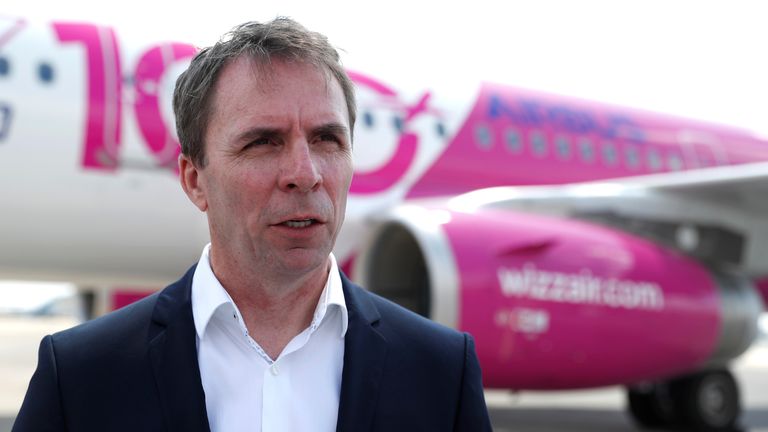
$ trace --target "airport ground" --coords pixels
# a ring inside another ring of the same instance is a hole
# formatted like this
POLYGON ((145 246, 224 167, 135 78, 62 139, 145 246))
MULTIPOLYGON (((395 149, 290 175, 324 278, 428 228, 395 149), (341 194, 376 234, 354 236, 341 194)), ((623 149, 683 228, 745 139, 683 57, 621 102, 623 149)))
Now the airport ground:
MULTIPOLYGON (((571 432, 594 431, 607 432, 638 431, 624 412, 624 392, 619 386, 602 389, 573 392, 534 392, 514 393, 498 390, 487 390, 486 397, 495 431, 538 432, 567 431, 571 432)), ((48 316, 13 315, 0 315, 0 432, 8 432, 21 403, 29 380, 35 368, 38 343, 44 335, 69 327, 77 323, 76 319, 68 315, 48 316)), ((742 386, 741 392, 745 409, 741 422, 744 430, 754 432, 768 432, 768 341, 764 337, 734 364, 734 371, 742 386)))

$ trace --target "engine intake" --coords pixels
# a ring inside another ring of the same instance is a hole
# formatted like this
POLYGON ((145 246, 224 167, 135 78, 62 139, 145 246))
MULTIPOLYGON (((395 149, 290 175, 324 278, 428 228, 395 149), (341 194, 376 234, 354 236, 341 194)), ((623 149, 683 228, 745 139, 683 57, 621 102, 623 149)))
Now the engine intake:
POLYGON ((438 206, 430 207, 406 206, 384 216, 355 262, 354 277, 369 289, 435 321, 472 333, 475 337, 486 386, 517 389, 564 389, 637 382, 672 376, 700 368, 722 365, 742 353, 756 336, 761 303, 750 281, 737 274, 710 269, 679 251, 626 232, 586 222, 500 210, 461 212, 438 206))

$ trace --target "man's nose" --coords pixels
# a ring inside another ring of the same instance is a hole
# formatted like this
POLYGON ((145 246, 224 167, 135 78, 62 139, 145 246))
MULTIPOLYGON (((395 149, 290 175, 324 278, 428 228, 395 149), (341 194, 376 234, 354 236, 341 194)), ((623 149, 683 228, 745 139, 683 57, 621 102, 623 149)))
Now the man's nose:
POLYGON ((279 187, 285 190, 295 190, 306 192, 316 189, 320 184, 322 180, 316 161, 307 142, 301 139, 300 141, 287 145, 281 161, 279 187))

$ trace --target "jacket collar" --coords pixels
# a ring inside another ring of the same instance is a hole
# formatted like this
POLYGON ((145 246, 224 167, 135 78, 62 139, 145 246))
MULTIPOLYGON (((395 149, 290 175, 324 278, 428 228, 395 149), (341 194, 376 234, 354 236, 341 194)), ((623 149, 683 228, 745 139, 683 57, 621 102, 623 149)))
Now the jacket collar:
MULTIPOLYGON (((200 375, 196 349, 196 334, 191 304, 191 288, 195 265, 182 278, 162 291, 158 297, 149 331, 149 354, 168 431, 210 432, 207 415, 204 392, 200 375)), ((380 315, 369 294, 359 287, 353 284, 341 273, 342 286, 349 316, 349 322, 345 340, 344 363, 337 426, 337 432, 353 432, 370 430, 373 425, 380 384, 387 352, 387 342, 377 329, 380 319, 380 315)))
POLYGON ((168 287, 160 293, 154 311, 149 333, 149 353, 162 408, 165 415, 165 423, 168 431, 176 431, 209 432, 204 392, 200 376, 196 348, 196 336, 191 306, 191 287, 195 266, 193 266, 181 279, 168 287))
POLYGON ((367 431, 371 429, 373 425, 384 364, 387 353, 387 344, 385 339, 376 328, 380 320, 380 315, 369 294, 359 287, 351 283, 342 273, 342 284, 349 315, 349 325, 345 339, 344 361, 337 426, 337 432, 367 431))

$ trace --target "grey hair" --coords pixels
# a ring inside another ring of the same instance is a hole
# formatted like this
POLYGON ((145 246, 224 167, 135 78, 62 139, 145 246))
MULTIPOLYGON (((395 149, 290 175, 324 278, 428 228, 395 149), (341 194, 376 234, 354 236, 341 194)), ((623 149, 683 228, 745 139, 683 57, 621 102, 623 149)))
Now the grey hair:
POLYGON ((221 38, 215 45, 201 50, 193 59, 188 69, 178 77, 173 94, 173 108, 175 116, 177 133, 181 146, 181 152, 189 158, 197 166, 202 168, 206 164, 204 139, 211 113, 211 99, 218 76, 226 64, 242 56, 247 56, 258 66, 268 66, 272 59, 309 63, 325 71, 338 82, 344 95, 348 111, 350 132, 355 128, 356 108, 353 83, 341 65, 339 54, 324 35, 310 31, 297 22, 289 18, 279 17, 267 23, 249 22, 237 26, 221 38))

